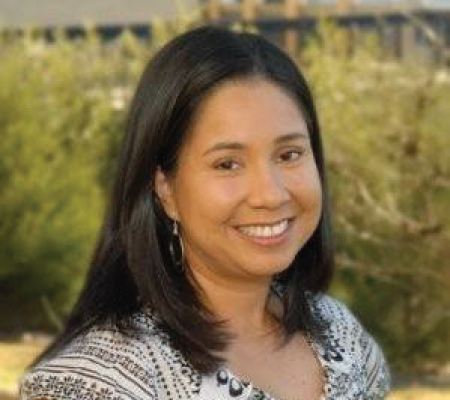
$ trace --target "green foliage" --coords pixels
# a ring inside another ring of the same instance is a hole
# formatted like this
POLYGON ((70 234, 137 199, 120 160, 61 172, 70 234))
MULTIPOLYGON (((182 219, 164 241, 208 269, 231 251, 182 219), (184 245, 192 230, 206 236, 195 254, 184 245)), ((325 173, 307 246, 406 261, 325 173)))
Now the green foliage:
POLYGON ((333 290, 351 303, 365 324, 382 342, 396 370, 421 370, 433 367, 450 359, 450 316, 448 312, 450 305, 450 168, 448 127, 450 123, 450 73, 444 69, 386 59, 372 38, 348 52, 351 47, 344 32, 324 24, 320 36, 308 49, 303 58, 315 90, 327 153, 338 246, 338 276, 333 290))
POLYGON ((43 304, 50 303, 58 314, 66 313, 78 290, 92 250, 104 207, 104 191, 109 185, 119 139, 122 133, 124 104, 128 100, 129 89, 140 71, 145 54, 144 47, 128 34, 123 35, 119 41, 109 47, 102 45, 94 33, 89 32, 86 38, 77 42, 69 42, 61 33, 53 44, 46 43, 36 32, 28 32, 23 38, 3 36, 0 48, 2 62, 0 66, 0 207, 2 214, 0 226, 0 282, 2 322, 3 327, 15 328, 49 325, 43 304))

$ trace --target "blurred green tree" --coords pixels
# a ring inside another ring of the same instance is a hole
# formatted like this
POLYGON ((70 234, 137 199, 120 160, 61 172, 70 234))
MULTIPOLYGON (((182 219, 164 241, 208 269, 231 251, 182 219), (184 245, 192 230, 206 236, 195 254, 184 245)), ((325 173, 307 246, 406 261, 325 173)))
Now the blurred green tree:
POLYGON ((109 186, 123 126, 123 112, 129 96, 128 89, 139 74, 145 47, 126 32, 114 45, 105 48, 94 32, 87 30, 87 37, 77 42, 70 42, 60 33, 52 44, 43 40, 39 33, 30 31, 22 38, 4 35, 0 44, 1 63, 0 68, 0 207, 2 214, 0 225, 0 311, 3 317, 0 326, 4 329, 42 328, 57 320, 51 316, 66 314, 80 286, 92 250, 104 207, 104 192, 109 186))
POLYGON ((387 58, 372 36, 360 37, 358 47, 350 42, 347 32, 325 23, 303 57, 315 91, 325 138, 338 244, 338 272, 334 291, 349 302, 369 329, 382 341, 396 370, 419 370, 430 369, 450 359, 450 236, 450 158, 447 150, 450 145, 448 131, 450 112, 450 75, 447 69, 438 66, 413 64, 387 58))

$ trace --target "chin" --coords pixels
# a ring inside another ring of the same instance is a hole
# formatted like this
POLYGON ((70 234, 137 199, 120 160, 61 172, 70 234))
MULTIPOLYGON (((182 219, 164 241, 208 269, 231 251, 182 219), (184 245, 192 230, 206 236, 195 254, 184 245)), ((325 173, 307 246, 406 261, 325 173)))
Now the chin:
MULTIPOLYGON (((273 276, 282 272, 289 268, 294 258, 288 260, 284 259, 285 260, 279 260, 271 262, 267 259, 267 255, 259 264, 255 264, 256 259, 253 259, 251 265, 253 265, 252 271, 257 275, 266 276, 273 276)), ((248 270, 248 266, 246 269, 248 270)))

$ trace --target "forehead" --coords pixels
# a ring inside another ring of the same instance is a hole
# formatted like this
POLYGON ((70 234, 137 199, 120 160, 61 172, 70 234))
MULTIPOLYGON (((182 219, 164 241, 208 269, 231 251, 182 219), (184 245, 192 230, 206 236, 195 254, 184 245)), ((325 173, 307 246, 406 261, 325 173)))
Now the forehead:
POLYGON ((250 79, 231 81, 222 84, 204 99, 193 117, 186 144, 195 142, 196 146, 206 146, 211 142, 222 139, 246 142, 275 139, 279 135, 295 132, 308 135, 306 123, 299 105, 294 99, 292 94, 276 84, 261 78, 250 78, 250 79))

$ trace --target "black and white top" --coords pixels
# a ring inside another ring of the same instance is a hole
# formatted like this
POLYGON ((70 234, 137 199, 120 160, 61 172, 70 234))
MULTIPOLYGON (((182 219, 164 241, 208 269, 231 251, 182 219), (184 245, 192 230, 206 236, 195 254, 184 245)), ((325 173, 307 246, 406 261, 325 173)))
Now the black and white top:
MULTIPOLYGON (((75 340, 56 357, 40 364, 22 378, 20 386, 20 400, 30 400, 44 398, 59 400, 154 400, 183 399, 210 400, 277 400, 272 396, 248 382, 242 381, 224 366, 211 375, 203 375, 195 371, 179 352, 171 347, 167 335, 157 328, 153 316, 144 311, 133 315, 133 320, 140 329, 134 334, 125 336, 112 327, 95 327, 75 340)), ((384 399, 389 389, 389 374, 382 352, 372 337, 368 335, 354 316, 343 304, 323 294, 313 301, 314 312, 319 313, 320 317, 330 322, 329 327, 325 333, 327 346, 311 340, 311 344, 322 367, 326 379, 322 400, 365 400, 384 399)))

